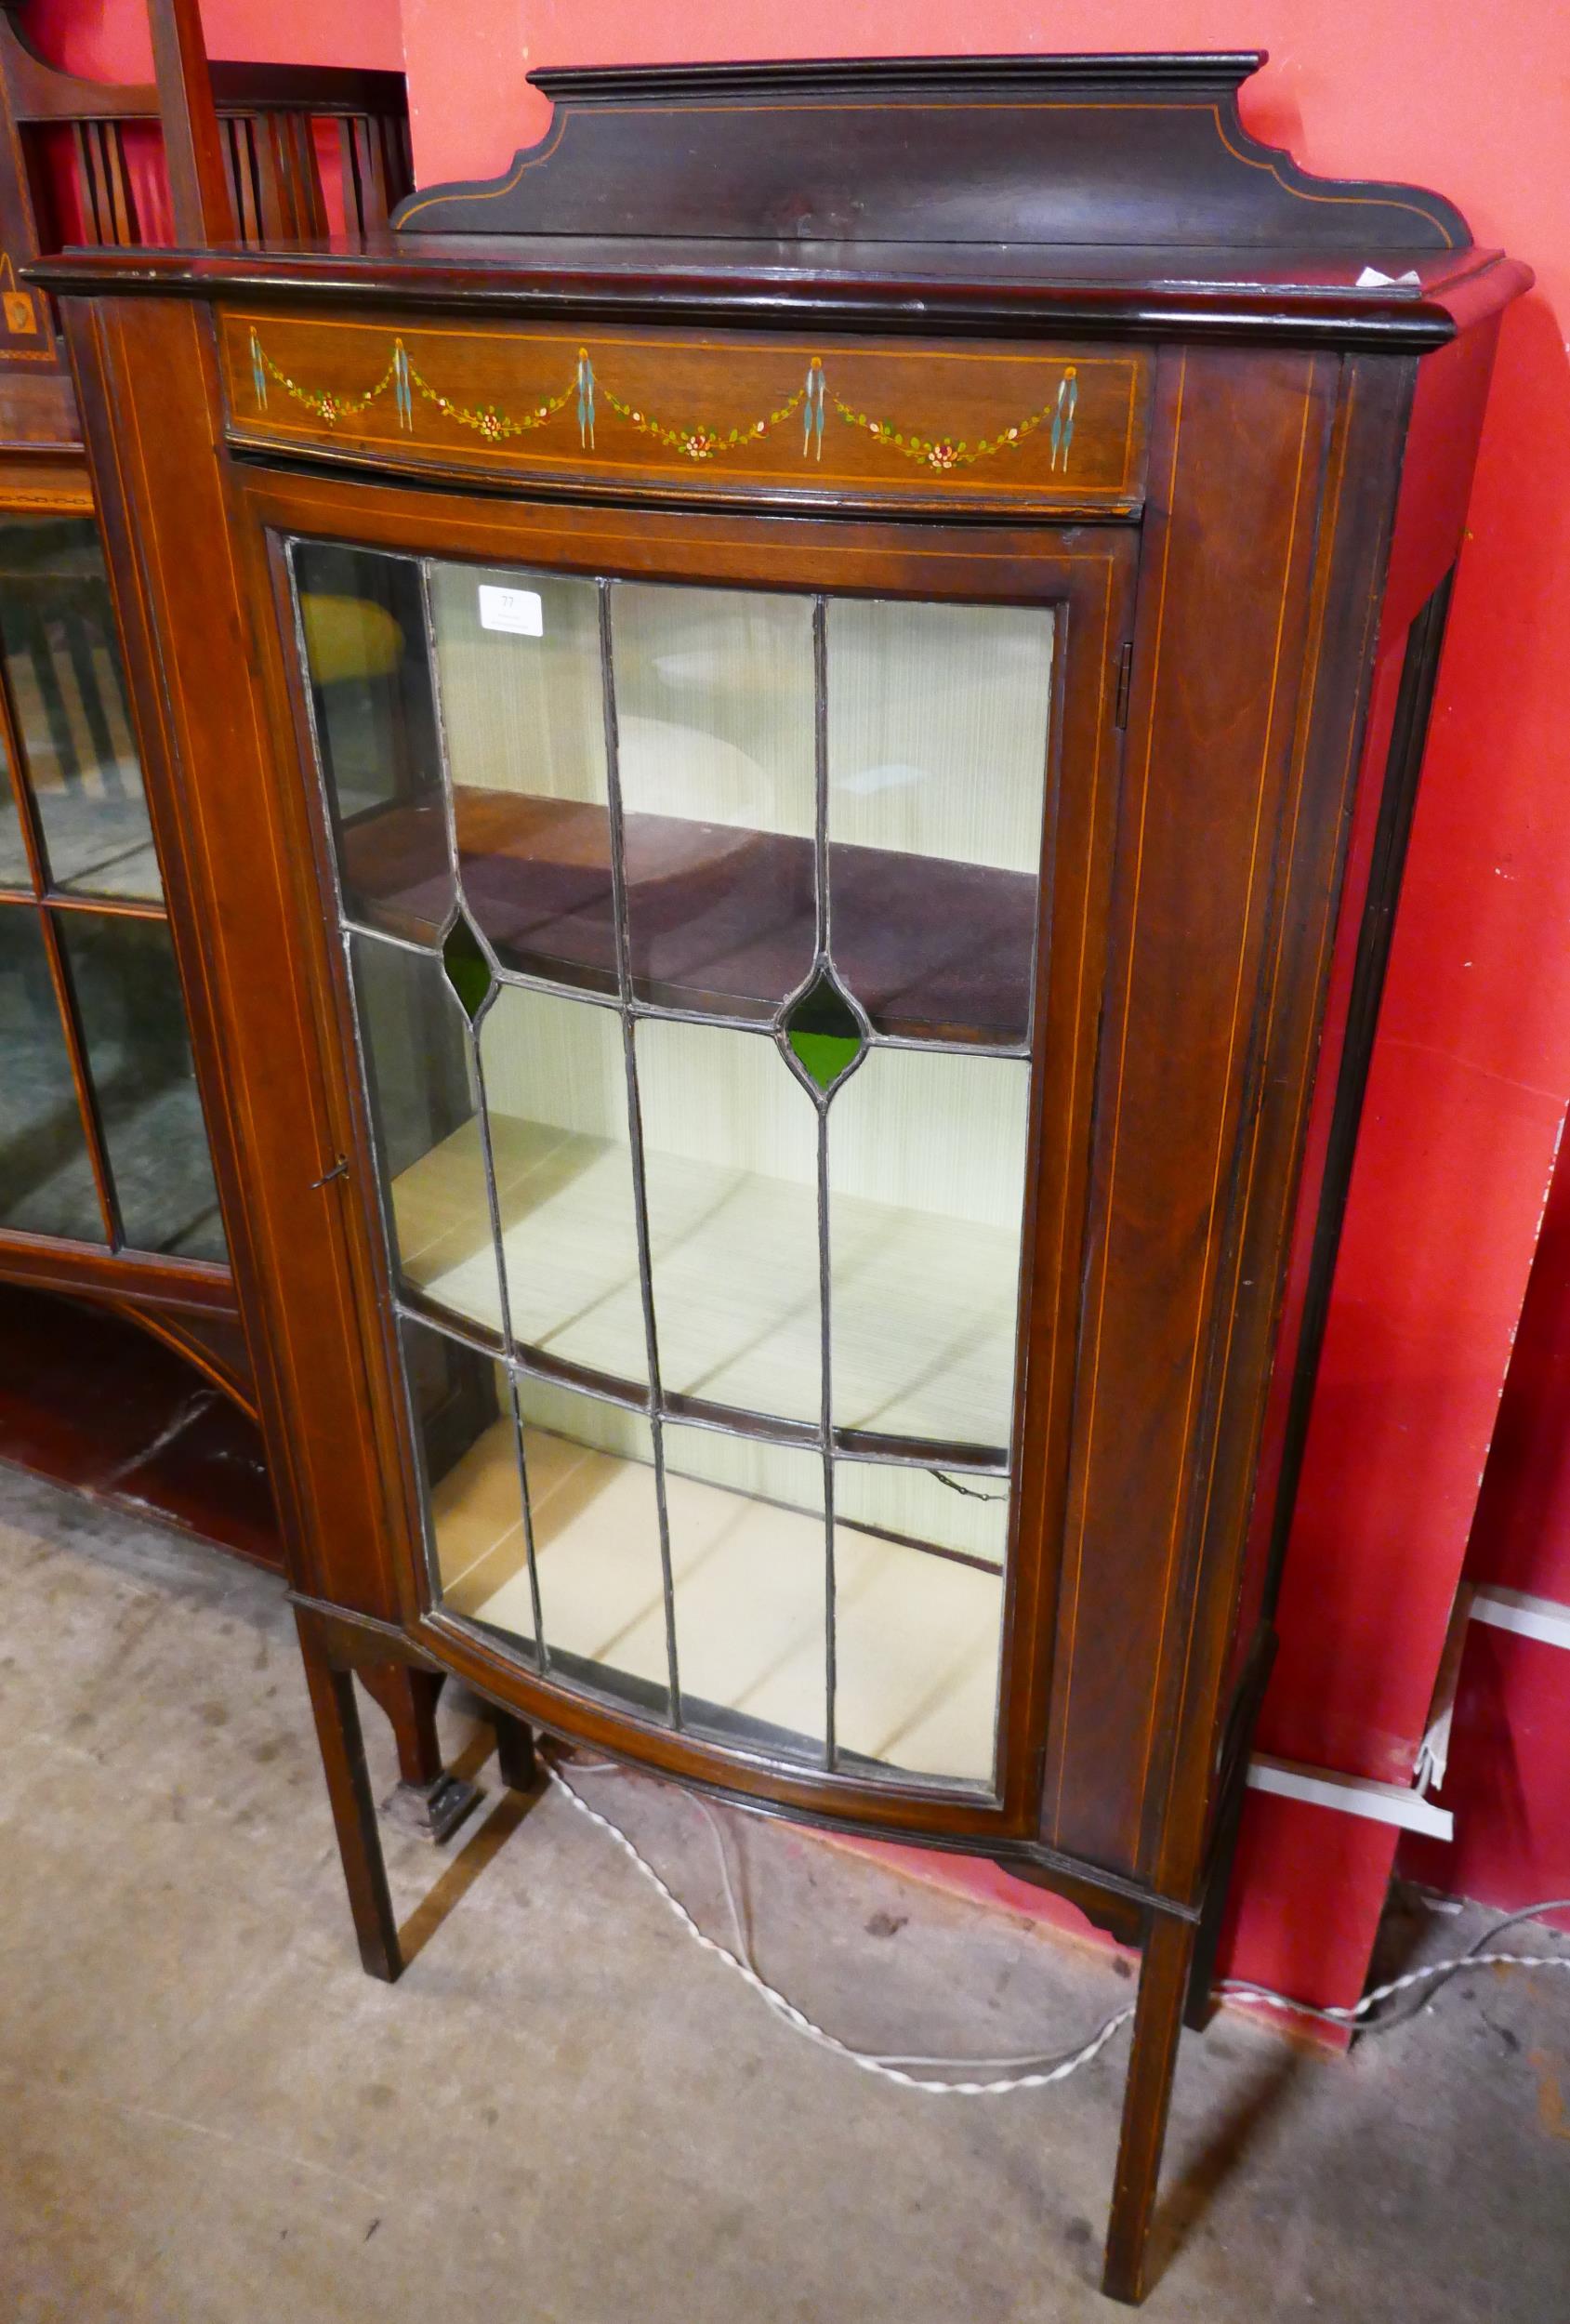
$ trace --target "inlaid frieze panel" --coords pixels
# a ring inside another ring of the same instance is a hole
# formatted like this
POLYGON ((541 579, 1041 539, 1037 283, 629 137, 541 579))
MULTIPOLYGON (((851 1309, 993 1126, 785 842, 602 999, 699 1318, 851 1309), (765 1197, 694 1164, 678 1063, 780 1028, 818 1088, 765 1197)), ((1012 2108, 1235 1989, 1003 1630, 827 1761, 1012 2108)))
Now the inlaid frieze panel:
POLYGON ((431 469, 516 471, 568 485, 627 489, 629 481, 715 497, 775 500, 831 495, 876 504, 1123 511, 1137 504, 1141 488, 1149 365, 1141 352, 1061 346, 1010 349, 623 332, 619 335, 333 320, 269 311, 229 310, 219 324, 231 434, 236 441, 356 455, 431 469))

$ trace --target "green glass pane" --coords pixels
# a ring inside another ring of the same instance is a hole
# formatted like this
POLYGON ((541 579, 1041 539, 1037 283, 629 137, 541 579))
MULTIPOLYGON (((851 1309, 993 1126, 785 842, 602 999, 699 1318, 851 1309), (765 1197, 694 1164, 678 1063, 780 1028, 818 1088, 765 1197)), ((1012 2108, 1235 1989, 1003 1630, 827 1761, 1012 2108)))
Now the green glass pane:
POLYGON ((791 1049, 814 1081, 825 1091, 831 1088, 859 1053, 861 1042, 852 1037, 797 1029, 788 1036, 791 1049))
POLYGON ((472 927, 461 912, 444 942, 442 955, 448 980, 471 1023, 477 1018, 492 987, 492 971, 472 927))
POLYGON ((831 970, 821 966, 811 984, 785 1013, 783 1023, 789 1049, 811 1081, 825 1091, 831 1089, 857 1060, 864 1045, 861 1027, 831 970))

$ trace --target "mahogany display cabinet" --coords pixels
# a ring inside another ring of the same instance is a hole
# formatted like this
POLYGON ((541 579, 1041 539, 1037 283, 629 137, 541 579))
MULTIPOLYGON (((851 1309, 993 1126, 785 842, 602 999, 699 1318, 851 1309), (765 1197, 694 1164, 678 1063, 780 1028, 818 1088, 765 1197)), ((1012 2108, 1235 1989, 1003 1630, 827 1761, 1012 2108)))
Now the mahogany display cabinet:
POLYGON ((1530 280, 1428 191, 1311 179, 1242 130, 1234 99, 1251 56, 702 67, 537 74, 558 108, 549 136, 495 183, 418 192, 367 243, 72 256, 38 270, 66 314, 142 714, 179 813, 172 909, 206 961, 198 1050, 231 1087, 302 1644, 363 1958, 382 1977, 400 1968, 349 1673, 390 1657, 459 1675, 498 1709, 513 1780, 536 1726, 783 1816, 989 1856, 1062 1893, 1143 1955, 1104 2280, 1137 2299, 1181 2019, 1201 2021, 1390 925, 1500 308, 1530 280), (1338 943, 1351 990, 1326 1013, 1338 943))

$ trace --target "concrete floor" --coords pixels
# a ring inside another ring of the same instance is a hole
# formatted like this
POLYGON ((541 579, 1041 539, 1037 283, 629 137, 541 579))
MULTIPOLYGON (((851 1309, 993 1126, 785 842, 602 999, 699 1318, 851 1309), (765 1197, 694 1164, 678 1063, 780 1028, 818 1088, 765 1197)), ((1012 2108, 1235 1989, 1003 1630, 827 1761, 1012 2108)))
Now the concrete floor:
MULTIPOLYGON (((792 2034, 686 1935, 621 1854, 560 1799, 498 1799, 490 1764, 488 1813, 442 1850, 389 1835, 393 1891, 416 1958, 393 1989, 359 1973, 289 1622, 275 1582, 166 1533, 0 1470, 0 2324, 1024 2324, 1113 2316, 1094 2291, 1127 2037, 1064 2087, 1009 2098, 927 2097, 881 2084, 792 2034)), ((1215 2324, 1399 2317, 1404 2324, 1564 2324, 1570 2284, 1570 1976, 1481 1972, 1456 1981, 1434 2010, 1344 2061, 1307 2054, 1231 2015, 1182 2048, 1159 2233, 1168 2261, 1147 2313, 1215 2324)), ((764 1972, 859 2046, 990 2053, 1075 2040, 1128 1996, 1115 1965, 801 1834, 732 1817, 733 1845, 764 1972)), ((713 1832, 691 1800, 640 1779, 584 1776, 583 1789, 630 1828, 709 1928, 724 1926, 713 1832)), ((1418 1952, 1458 1951, 1486 1921, 1474 1911, 1421 1925, 1418 1952)), ((446 1714, 452 1751, 472 1769, 489 1738, 461 1701, 446 1714)), ((367 1714, 379 1784, 392 1780, 379 1718, 367 1714)))

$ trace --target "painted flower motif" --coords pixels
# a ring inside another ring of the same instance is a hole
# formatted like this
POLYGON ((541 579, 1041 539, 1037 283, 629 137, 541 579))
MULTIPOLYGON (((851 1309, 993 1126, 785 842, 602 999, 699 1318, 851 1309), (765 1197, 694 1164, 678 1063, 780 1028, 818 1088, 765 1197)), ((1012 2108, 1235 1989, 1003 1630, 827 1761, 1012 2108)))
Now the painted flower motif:
POLYGON ((951 442, 945 440, 928 446, 926 456, 929 464, 938 469, 947 469, 954 467, 957 456, 955 446, 951 442))
POLYGON ((712 456, 719 446, 719 438, 711 432, 698 430, 690 432, 683 441, 681 448, 687 455, 695 460, 703 460, 712 456))

